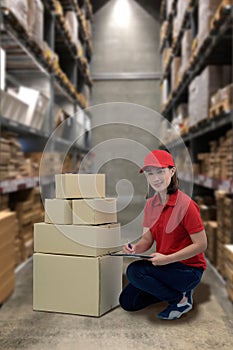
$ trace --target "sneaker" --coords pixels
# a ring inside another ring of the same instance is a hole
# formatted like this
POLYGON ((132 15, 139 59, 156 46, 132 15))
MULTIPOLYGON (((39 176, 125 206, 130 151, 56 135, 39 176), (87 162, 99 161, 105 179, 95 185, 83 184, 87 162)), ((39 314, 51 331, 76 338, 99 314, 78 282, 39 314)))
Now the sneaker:
POLYGON ((193 289, 189 291, 186 291, 184 294, 184 296, 187 297, 187 302, 192 305, 193 305, 193 295, 194 289, 193 289))
POLYGON ((188 312, 192 309, 192 304, 187 301, 185 303, 179 304, 171 304, 164 310, 157 315, 157 317, 161 319, 172 320, 180 318, 182 315, 188 312))

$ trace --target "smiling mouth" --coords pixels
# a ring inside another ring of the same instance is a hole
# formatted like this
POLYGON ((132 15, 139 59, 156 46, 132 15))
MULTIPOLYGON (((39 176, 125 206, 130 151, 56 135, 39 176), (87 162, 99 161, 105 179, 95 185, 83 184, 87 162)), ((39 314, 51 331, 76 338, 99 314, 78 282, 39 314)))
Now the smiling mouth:
POLYGON ((162 185, 162 182, 156 182, 158 183, 153 183, 153 186, 158 186, 162 185))

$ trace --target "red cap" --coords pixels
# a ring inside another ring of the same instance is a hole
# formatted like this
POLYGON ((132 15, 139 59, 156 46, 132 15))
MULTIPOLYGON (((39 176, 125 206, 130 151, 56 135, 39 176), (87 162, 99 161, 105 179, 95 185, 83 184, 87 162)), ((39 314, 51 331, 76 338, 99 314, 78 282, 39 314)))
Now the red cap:
POLYGON ((148 153, 144 159, 144 165, 140 170, 139 172, 142 173, 145 169, 145 168, 150 166, 154 167, 165 168, 169 166, 175 166, 173 158, 171 154, 164 150, 153 150, 149 154, 148 153))

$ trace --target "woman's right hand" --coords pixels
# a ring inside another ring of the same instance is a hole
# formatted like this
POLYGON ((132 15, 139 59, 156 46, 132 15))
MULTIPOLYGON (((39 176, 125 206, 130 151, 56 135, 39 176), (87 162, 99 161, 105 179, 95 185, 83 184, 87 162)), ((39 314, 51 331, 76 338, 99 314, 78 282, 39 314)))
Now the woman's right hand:
POLYGON ((136 245, 135 244, 131 244, 129 245, 133 248, 130 248, 128 243, 124 245, 123 248, 124 253, 129 254, 135 254, 135 249, 136 245))

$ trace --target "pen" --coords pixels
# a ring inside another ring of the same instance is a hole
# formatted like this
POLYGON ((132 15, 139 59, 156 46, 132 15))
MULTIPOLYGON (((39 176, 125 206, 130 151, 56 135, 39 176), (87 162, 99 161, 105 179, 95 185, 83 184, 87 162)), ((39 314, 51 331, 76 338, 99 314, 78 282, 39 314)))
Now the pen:
POLYGON ((132 244, 131 246, 131 242, 130 244, 128 240, 128 247, 131 249, 133 249, 132 244))

